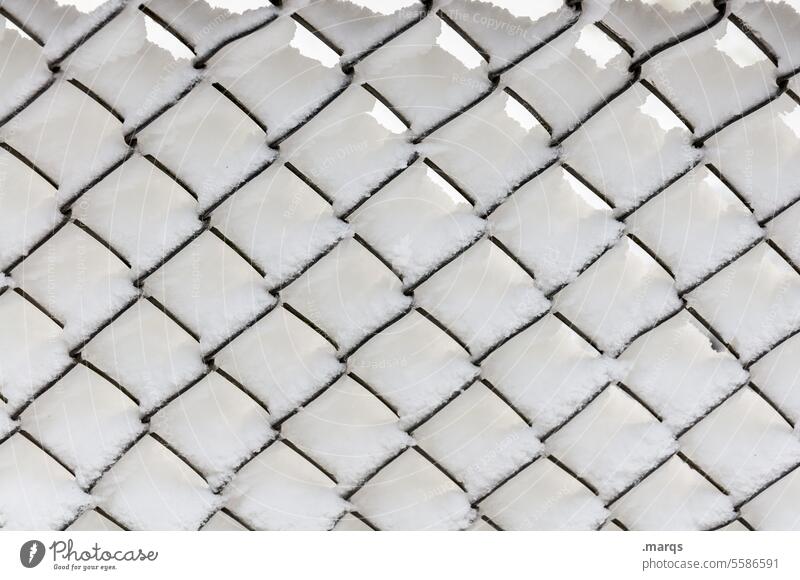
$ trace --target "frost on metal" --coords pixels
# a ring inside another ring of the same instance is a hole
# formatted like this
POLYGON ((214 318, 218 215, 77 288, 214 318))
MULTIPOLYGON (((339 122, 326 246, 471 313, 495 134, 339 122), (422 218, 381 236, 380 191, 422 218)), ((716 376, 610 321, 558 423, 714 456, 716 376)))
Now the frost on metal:
POLYGON ((800 233, 800 3, 795 0, 275 0, 0 0, 0 529, 365 530, 800 529, 800 233))

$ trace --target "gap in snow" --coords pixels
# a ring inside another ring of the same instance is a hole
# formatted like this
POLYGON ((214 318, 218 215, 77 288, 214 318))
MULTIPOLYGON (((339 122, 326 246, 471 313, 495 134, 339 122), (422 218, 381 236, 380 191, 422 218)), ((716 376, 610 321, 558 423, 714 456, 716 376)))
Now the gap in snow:
POLYGON ((489 4, 508 10, 514 17, 527 17, 534 21, 558 10, 563 6, 563 0, 489 0, 489 4))
POLYGON ((510 95, 506 94, 506 101, 504 110, 506 115, 518 123, 524 130, 529 131, 534 127, 539 125, 538 120, 518 101, 510 95))
POLYGON ((800 138, 800 105, 795 105, 795 107, 789 112, 779 114, 781 121, 794 133, 797 138, 800 138))
POLYGON ((755 64, 762 61, 767 60, 767 56, 752 42, 748 38, 736 25, 728 20, 725 34, 716 41, 715 45, 716 49, 730 57, 739 67, 744 68, 755 64))
POLYGON ((180 41, 172 34, 145 14, 145 33, 148 41, 168 51, 175 59, 192 58, 193 55, 190 49, 180 41))
POLYGON ((374 108, 369 113, 373 118, 385 128, 393 133, 398 134, 405 132, 407 129, 401 120, 385 105, 376 98, 374 108))
POLYGON ((581 32, 575 46, 588 56, 593 59, 599 68, 605 68, 609 61, 610 61, 622 52, 622 48, 617 43, 612 40, 596 26, 591 25, 585 27, 581 32))
POLYGON ((359 7, 367 9, 378 14, 389 15, 393 14, 399 10, 418 4, 418 0, 345 0, 348 2, 359 7))
POLYGON ((562 175, 573 191, 593 209, 606 210, 611 210, 610 206, 569 172, 562 168, 560 168, 562 175))
POLYGON ((484 61, 482 56, 457 32, 445 22, 441 20, 441 31, 436 40, 437 45, 444 50, 448 52, 460 61, 468 68, 473 69, 481 65, 484 61))
MULTIPOLYGON (((23 30, 17 26, 11 21, 4 18, 0 17, 0 21, 2 21, 5 29, 17 32, 21 36, 26 39, 33 41, 33 39, 23 30)), ((0 33, 0 37, 3 35, 0 33)))
POLYGON ((662 8, 672 12, 683 12, 696 4, 702 4, 701 0, 639 0, 642 4, 662 8))
POLYGON ((659 98, 652 94, 649 94, 642 105, 638 109, 644 114, 654 119, 662 130, 667 132, 674 128, 685 129, 684 125, 677 115, 664 104, 659 98))
POLYGON ((295 23, 295 33, 289 45, 296 49, 304 56, 317 61, 327 68, 332 68, 339 63, 339 55, 307 29, 303 26, 295 23))
POLYGON ((429 167, 426 166, 426 175, 428 179, 439 187, 453 201, 457 204, 467 203, 464 197, 451 185, 441 176, 435 171, 429 167))
POLYGON ((91 12, 101 5, 106 3, 107 0, 56 0, 56 3, 62 6, 72 6, 82 12, 87 13, 91 12))
POLYGON ((220 8, 226 10, 231 13, 241 14, 248 10, 252 10, 270 6, 271 4, 263 0, 205 0, 210 7, 215 8, 220 8))

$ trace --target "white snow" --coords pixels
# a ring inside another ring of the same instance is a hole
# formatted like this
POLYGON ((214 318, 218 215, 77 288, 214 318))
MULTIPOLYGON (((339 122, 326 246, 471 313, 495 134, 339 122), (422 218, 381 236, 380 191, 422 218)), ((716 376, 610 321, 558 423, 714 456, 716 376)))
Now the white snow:
POLYGON ((122 529, 107 518, 98 513, 97 511, 92 509, 84 512, 68 527, 66 531, 84 531, 88 532, 107 531, 122 531, 122 529))
POLYGON ((676 37, 695 29, 712 20, 718 13, 711 0, 617 0, 611 2, 607 13, 602 15, 602 19, 630 45, 638 56, 676 37))
POLYGON ((265 280, 272 287, 291 277, 325 250, 349 232, 347 225, 335 217, 330 206, 298 177, 282 165, 272 165, 249 182, 212 214, 211 223, 221 231, 266 272, 265 280))
POLYGON ((677 289, 686 289, 762 236, 762 231, 752 214, 733 193, 716 176, 704 166, 693 170, 639 209, 626 220, 628 231, 644 241, 671 269, 675 275, 677 289))
POLYGON ((549 302, 535 286, 532 279, 507 255, 487 238, 476 244, 421 285, 415 292, 416 302, 432 314, 469 346, 471 354, 476 357, 529 321, 547 310, 549 302))
POLYGON ((510 114, 508 104, 519 104, 508 94, 499 90, 428 137, 421 146, 421 151, 429 157, 475 201, 476 210, 481 211, 502 199, 525 178, 544 165, 555 156, 556 151, 549 147, 549 135, 532 114, 524 110, 510 114), (519 115, 525 119, 524 125, 519 122, 519 115))
POLYGON ((490 231, 524 263, 535 274, 537 284, 544 292, 550 292, 563 283, 571 281, 582 267, 617 239, 622 229, 622 224, 614 220, 610 208, 563 168, 554 166, 520 188, 489 217, 490 231))
POLYGON ((542 458, 535 462, 501 487, 479 505, 480 510, 506 530, 592 530, 598 528, 605 520, 608 513, 600 500, 588 489, 550 460, 542 458))
POLYGON ((362 236, 403 275, 403 281, 406 286, 414 283, 428 272, 481 234, 485 230, 484 222, 475 216, 470 205, 445 181, 421 161, 417 161, 358 208, 348 219, 354 230, 362 236))
POLYGON ((690 133, 684 128, 664 129, 658 115, 649 107, 644 107, 650 94, 642 85, 636 84, 585 123, 564 142, 564 159, 595 187, 614 203, 619 211, 632 208, 700 157, 701 153, 690 145, 690 133))
POLYGON ((75 344, 108 319, 138 293, 131 282, 130 270, 122 261, 82 229, 72 224, 67 224, 12 271, 12 277, 18 285, 35 299, 64 324, 64 339, 71 344, 75 344))
POLYGON ((796 507, 800 498, 800 470, 796 469, 788 475, 770 487, 743 506, 741 511, 745 519, 760 530, 784 530, 789 531, 796 530, 800 519, 797 512, 796 507))
POLYGON ((270 138, 277 138, 304 120, 316 109, 347 83, 347 78, 339 67, 333 66, 339 62, 335 57, 334 64, 306 54, 294 46, 294 39, 304 33, 325 50, 329 50, 318 39, 289 17, 282 17, 267 26, 223 48, 209 63, 209 74, 233 94, 266 125, 270 138))
POLYGON ((558 0, 540 0, 536 2, 521 2, 513 0, 494 0, 490 2, 477 0, 455 0, 442 3, 444 12, 488 53, 490 60, 489 65, 492 70, 505 66, 549 37, 572 20, 575 13, 558 0))
POLYGON ((399 428, 397 418, 386 406, 350 377, 343 377, 310 404, 282 425, 281 434, 317 461, 335 477, 341 489, 345 490, 361 482, 367 474, 396 452, 412 443, 411 438, 399 428))
POLYGON ((335 212, 340 215, 350 209, 395 171, 406 166, 414 151, 413 147, 400 135, 388 128, 371 114, 377 100, 360 86, 350 86, 337 99, 280 145, 283 159, 290 162, 332 199, 335 212))
POLYGON ((756 217, 760 219, 767 217, 795 199, 800 191, 800 166, 795 162, 800 146, 795 119, 800 106, 785 94, 774 101, 722 131, 708 142, 706 155, 709 162, 713 163, 729 181, 754 208, 756 217))
MULTIPOLYGON (((452 44, 437 42, 444 29, 450 27, 436 16, 428 16, 422 21, 383 46, 380 51, 371 54, 358 65, 358 79, 368 82, 376 89, 408 119, 416 133, 423 133, 471 102, 490 87, 485 63, 475 58, 476 53, 472 47, 464 47, 465 42, 460 38, 452 44)), ((445 35, 445 39, 455 40, 452 35, 445 35)))
POLYGON ((579 414, 547 440, 546 452, 555 456, 589 481, 597 488, 600 498, 610 500, 661 461, 678 450, 678 445, 668 429, 649 414, 647 410, 616 386, 610 386, 579 414))
POLYGON ((784 471, 800 462, 800 441, 792 429, 765 401, 749 388, 743 388, 701 422, 680 438, 682 450, 728 490, 733 501, 742 501, 784 471))
POLYGON ((765 243, 761 243, 687 295, 688 302, 726 339, 746 362, 751 359, 800 326, 800 276, 771 248, 765 243))
POLYGON ((93 363, 122 385, 138 398, 142 412, 147 413, 204 371, 199 344, 150 302, 145 300, 140 300, 94 338, 82 350, 83 358, 93 363))
POLYGON ((139 422, 139 407, 110 383, 83 365, 78 365, 36 400, 21 415, 21 426, 75 471, 77 483, 85 488, 101 475, 103 469, 114 462, 125 446, 136 438, 146 427, 139 422))
POLYGON ((3 89, 0 99, 0 119, 13 111, 30 97, 50 79, 50 72, 41 49, 35 42, 19 31, 11 28, 10 23, 2 19, 0 23, 0 61, 2 65, 0 69, 0 85, 3 89))
POLYGON ((594 263, 576 280, 554 297, 554 309, 562 313, 574 324, 585 333, 604 351, 612 355, 617 354, 633 336, 680 307, 681 303, 676 293, 672 278, 641 248, 626 237, 594 263))
POLYGON ((381 529, 392 531, 413 530, 459 530, 467 527, 475 517, 475 512, 471 509, 466 495, 445 475, 416 451, 412 449, 405 452, 383 469, 352 497, 351 501, 362 515, 374 523, 381 529))
POLYGON ((127 148, 122 138, 121 123, 97 102, 67 81, 58 80, 31 104, 0 129, 0 137, 24 155, 59 185, 58 198, 62 202, 75 194, 95 177, 110 168, 126 154, 127 148))
POLYGON ((246 261, 212 232, 205 231, 146 280, 144 287, 146 293, 154 297, 200 337, 201 348, 205 351, 211 350, 252 319, 260 312, 274 303, 276 299, 269 294, 261 277, 246 261))
POLYGON ((275 442, 240 470, 226 489, 225 495, 227 507, 253 527, 260 530, 326 530, 331 528, 339 516, 348 508, 348 504, 335 492, 335 483, 305 459, 281 442, 275 442))
POLYGON ((200 530, 202 531, 212 531, 216 532, 223 531, 246 531, 246 528, 234 519, 222 511, 217 511, 200 530))
POLYGON ((82 508, 90 502, 90 497, 82 492, 71 475, 62 467, 21 434, 15 434, 0 446, 0 518, 3 522, 3 530, 56 530, 68 522, 82 508))
POLYGON ((787 340, 771 351, 749 368, 752 382, 782 410, 790 419, 796 423, 800 420, 800 369, 797 364, 800 356, 800 337, 796 336, 787 340))
POLYGON ((257 124, 252 120, 231 101, 207 82, 202 82, 185 97, 137 134, 139 148, 145 154, 152 154, 186 183, 198 197, 201 209, 206 209, 255 171, 274 159, 276 153, 266 146, 264 134, 257 124))
POLYGON ((97 504, 131 530, 196 530, 207 516, 215 510, 220 500, 214 496, 203 479, 169 450, 150 436, 146 436, 130 450, 102 477, 93 490, 93 497, 97 504))
POLYGON ((281 298, 306 316, 336 341, 341 353, 345 353, 370 333, 410 306, 411 298, 403 295, 401 281, 373 255, 354 239, 350 238, 340 243, 298 279, 281 292, 281 298))
POLYGON ((665 322, 632 343, 618 359, 625 368, 624 382, 653 409, 661 416, 667 426, 676 431, 686 427, 721 400, 734 389, 747 380, 748 376, 736 359, 731 355, 686 311, 681 311, 678 315, 665 322))
POLYGON ((204 473, 206 479, 212 487, 217 487, 228 481, 234 469, 251 454, 258 450, 274 436, 267 413, 243 392, 217 373, 211 373, 152 417, 150 430, 164 438, 204 473))
POLYGON ((698 135, 705 133, 753 105, 765 99, 775 92, 776 69, 766 57, 744 34, 737 26, 725 19, 707 33, 695 36, 660 54, 643 66, 642 75, 653 83, 693 125, 698 135))
POLYGON ((202 226, 196 215, 196 202, 188 192, 142 156, 135 154, 96 185, 86 192, 72 208, 72 215, 87 225, 123 255, 131 263, 133 275, 141 274, 156 264, 178 245, 202 226))
POLYGON ((540 436, 557 426, 593 394, 620 374, 619 366, 610 359, 602 356, 573 331, 552 315, 547 315, 543 319, 510 340, 488 356, 481 366, 482 376, 486 378, 532 421, 534 432, 540 436))
POLYGON ((251 0, 149 0, 147 6, 180 33, 194 49, 198 58, 203 58, 228 39, 253 29, 273 18, 277 12, 277 8, 268 2, 261 2, 256 3, 251 0))
POLYGON ((55 227, 62 217, 59 212, 55 189, 44 179, 4 149, 0 149, 0 268, 5 268, 18 257, 25 254, 40 238, 55 227))
POLYGON ((284 308, 278 307, 235 339, 215 356, 216 364, 244 385, 252 393, 267 405, 273 418, 279 419, 310 396, 343 370, 343 366, 337 361, 335 350, 325 339, 284 308))
POLYGON ((503 401, 479 382, 472 385, 432 418, 414 431, 413 435, 420 446, 428 452, 466 486, 471 499, 476 499, 528 461, 537 456, 543 450, 534 429, 529 426, 503 401))
POLYGON ((622 87, 629 78, 628 68, 631 58, 592 23, 582 28, 574 27, 537 51, 502 76, 502 80, 531 105, 550 125, 555 135, 559 135, 571 129, 595 107, 622 87))
POLYGON ((621 520, 629 530, 703 530, 708 529, 735 518, 735 513, 730 499, 678 457, 672 457, 662 466, 636 486, 632 491, 621 498, 611 509, 612 517, 621 520))
POLYGON ((66 344, 61 338, 61 329, 33 305, 11 289, 6 289, 0 296, 0 389, 8 402, 10 410, 14 410, 31 397, 40 388, 44 386, 70 363, 66 344))
POLYGON ((776 0, 757 1, 749 0, 738 0, 731 5, 736 14, 763 39, 778 55, 778 70, 780 74, 789 73, 800 65, 800 6, 794 1, 776 0))
POLYGON ((342 50, 342 62, 351 61, 421 15, 424 9, 423 5, 417 0, 341 0, 337 2, 311 2, 299 9, 297 13, 307 21, 342 50))
POLYGON ((413 311, 367 342, 348 359, 348 368, 368 383, 396 408, 404 425, 409 425, 431 411, 456 391, 477 375, 479 369, 470 363, 468 353, 436 326, 416 311, 413 311))
POLYGON ((199 78, 199 73, 191 67, 190 54, 175 54, 152 40, 152 30, 156 29, 175 42, 173 37, 139 10, 137 3, 129 3, 123 11, 84 43, 66 59, 62 67, 68 76, 73 76, 101 97, 125 118, 124 127, 126 131, 134 128, 164 106, 177 99, 180 93, 199 78))

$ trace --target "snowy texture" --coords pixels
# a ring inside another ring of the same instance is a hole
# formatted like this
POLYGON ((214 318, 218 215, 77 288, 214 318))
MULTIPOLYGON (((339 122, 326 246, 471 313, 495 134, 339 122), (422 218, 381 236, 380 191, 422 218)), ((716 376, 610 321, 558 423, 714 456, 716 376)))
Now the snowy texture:
POLYGON ((254 528, 264 530, 329 530, 347 507, 347 503, 335 492, 335 484, 318 469, 282 442, 276 442, 261 453, 238 472, 226 492, 228 505, 254 528))
POLYGON ((456 530, 466 528, 476 516, 470 506, 466 495, 440 471, 415 450, 408 450, 383 469, 371 481, 371 485, 361 489, 350 500, 365 517, 387 530, 456 530))
POLYGON ((418 303, 447 325, 469 348, 472 355, 477 357, 517 329, 547 310, 549 302, 535 286, 528 274, 490 240, 483 239, 458 258, 443 268, 433 277, 420 286, 415 295, 418 303))
POLYGON ((683 311, 635 341, 618 359, 626 369, 623 380, 659 414, 666 425, 676 430, 686 427, 747 380, 747 374, 735 358, 728 353, 689 313, 683 311))
POLYGON ((137 405, 101 376, 82 365, 78 365, 38 398, 21 416, 22 427, 40 441, 74 470, 77 483, 86 488, 99 477, 104 469, 115 461, 127 445, 146 428, 140 423, 137 405))
POLYGON ((357 233, 361 235, 381 253, 403 276, 404 284, 409 285, 419 280, 422 276, 480 235, 485 229, 484 223, 472 213, 472 209, 462 196, 432 170, 419 160, 390 182, 376 194, 359 207, 349 220, 357 233))
POLYGON ((538 322, 493 352, 482 365, 483 375, 488 379, 519 409, 532 421, 534 431, 539 435, 543 435, 560 424, 604 385, 618 377, 619 373, 618 365, 612 360, 602 356, 574 332, 555 317, 548 315, 538 322))
POLYGON ((337 246, 283 292, 284 299, 330 335, 336 343, 340 352, 345 352, 357 345, 359 341, 410 306, 411 299, 401 293, 401 281, 374 256, 354 239, 348 239, 337 246))
POLYGON ((277 285, 296 274, 311 261, 348 233, 347 225, 333 216, 332 207, 298 177, 283 166, 273 165, 242 187, 237 193, 212 214, 212 223, 249 256, 264 270, 267 283, 272 286, 277 285))
POLYGON ((98 505, 130 529, 143 530, 197 529, 202 521, 213 511, 219 500, 211 491, 203 479, 169 450, 151 436, 146 436, 130 450, 102 477, 93 490, 93 497, 98 505))
POLYGON ((615 386, 610 386, 576 417, 547 441, 546 450, 560 458, 576 472, 584 475, 597 489, 601 499, 610 500, 643 475, 653 466, 678 450, 678 445, 667 428, 650 415, 637 402, 615 386))
POLYGON ((800 326, 800 276, 769 244, 761 243, 692 292, 688 297, 689 304, 696 308, 720 333, 745 361, 751 360, 800 326))
POLYGON ((519 467, 539 454, 541 446, 533 430, 499 398, 479 382, 473 385, 455 399, 431 420, 413 432, 414 437, 420 446, 440 461, 466 486, 471 499, 475 499, 485 493, 519 467))
POLYGON ((502 77, 503 82, 520 95, 538 111, 557 135, 563 134, 574 127, 628 81, 630 58, 619 46, 591 23, 581 29, 574 27, 527 58, 502 77))
POLYGON ((293 314, 282 308, 277 308, 244 332, 221 351, 216 358, 217 364, 243 384, 260 400, 266 404, 274 416, 281 417, 293 409, 343 370, 335 355, 335 349, 322 337, 293 314))
POLYGON ((0 528, 89 530, 614 530, 799 529, 800 474, 800 233, 800 57, 798 0, 538 0, 144 0, 0 0, 0 504, 0 528))
POLYGON ((712 528, 734 518, 734 510, 731 500, 680 459, 673 457, 652 474, 635 487, 633 491, 614 504, 612 511, 613 517, 620 519, 632 530, 700 530, 712 528))
POLYGON ((331 471, 339 484, 345 488, 351 487, 363 480, 365 476, 387 458, 412 442, 410 437, 397 426, 397 418, 387 407, 349 376, 340 380, 308 406, 286 422, 281 433, 331 471))
POLYGON ((175 257, 148 278, 145 284, 145 291, 157 299, 200 337, 200 344, 204 351, 212 349, 244 325, 258 313, 275 302, 275 298, 269 294, 257 272, 238 255, 236 251, 211 232, 204 232, 175 257))
POLYGON ((578 328, 584 332, 605 352, 616 354, 634 337, 681 306, 671 278, 647 253, 626 237, 621 242, 595 262, 573 283, 556 296, 554 308, 568 317, 578 328))
POLYGON ((621 210, 630 209, 656 191, 658 187, 688 167, 700 157, 700 153, 690 145, 688 132, 660 102, 641 85, 637 84, 614 100, 596 115, 592 117, 564 142, 565 160, 621 210))
POLYGON ((742 250, 761 237, 762 233, 753 215, 719 179, 704 166, 690 172, 635 212, 627 221, 628 230, 644 241, 674 272, 677 289, 684 289, 699 281, 742 250))
POLYGON ((89 503, 90 499, 88 495, 81 491, 71 474, 23 435, 15 434, 0 446, 0 512, 3 518, 3 530, 40 530, 59 529, 72 518, 74 513, 89 503))
POLYGON ((349 358, 349 368, 380 392, 396 409, 404 423, 411 424, 439 405, 478 374, 479 369, 470 363, 468 353, 455 341, 418 312, 411 312, 369 341, 349 358))
POLYGON ((573 279, 581 268, 617 239, 623 226, 612 218, 610 208, 593 193, 561 167, 552 167, 516 191, 512 197, 492 214, 490 220, 490 231, 528 267, 535 273, 537 285, 547 293, 573 279))
POLYGON ((752 389, 744 388, 733 395, 728 403, 716 410, 681 438, 681 445, 685 453, 726 487, 734 501, 742 501, 778 476, 784 471, 800 463, 800 441, 789 425, 761 398, 752 389))
POLYGON ((206 479, 212 487, 217 487, 226 482, 235 468, 246 458, 261 447, 273 437, 268 415, 259 405, 217 373, 211 373, 152 417, 150 429, 172 444, 204 472, 206 479))
POLYGON ((479 212, 495 204, 504 197, 516 186, 555 156, 555 151, 549 147, 549 136, 533 115, 511 96, 503 92, 496 92, 429 136, 422 147, 422 152, 447 174, 453 176, 457 184, 469 197, 479 212))
POLYGON ((149 301, 141 300, 123 313, 83 348, 82 355, 129 390, 138 400, 143 412, 150 411, 195 378, 204 370, 199 343, 149 301))
POLYGON ((563 470, 548 459, 539 459, 501 487, 498 491, 480 504, 480 509, 505 529, 514 530, 589 530, 596 529, 606 520, 607 512, 599 498, 588 489, 563 470))

